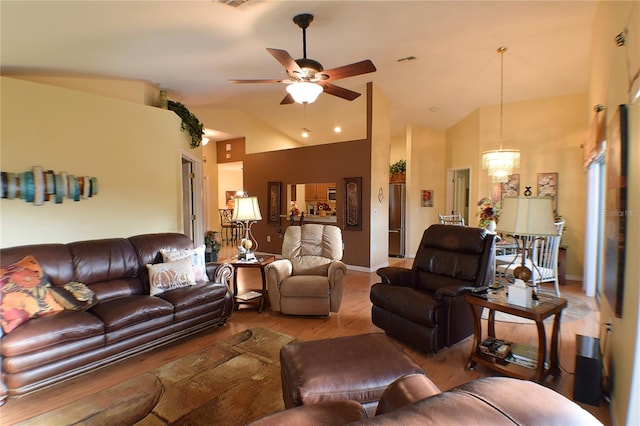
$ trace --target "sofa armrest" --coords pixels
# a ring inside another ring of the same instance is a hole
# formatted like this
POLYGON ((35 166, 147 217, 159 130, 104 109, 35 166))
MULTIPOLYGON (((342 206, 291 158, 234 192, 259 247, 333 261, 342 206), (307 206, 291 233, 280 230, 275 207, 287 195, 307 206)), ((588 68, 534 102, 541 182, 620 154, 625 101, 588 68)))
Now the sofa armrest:
POLYGON ((233 274, 233 267, 229 262, 225 262, 220 264, 212 263, 206 263, 206 272, 208 277, 211 282, 219 283, 223 283, 230 288, 230 281, 233 274))
POLYGON ((412 278, 412 270, 407 268, 395 267, 382 267, 384 268, 379 268, 376 272, 377 275, 381 277, 383 284, 397 285, 404 286, 409 286, 411 282, 412 278))
POLYGON ((391 383, 384 391, 379 401, 375 415, 379 415, 393 411, 407 406, 415 402, 441 393, 441 390, 424 374, 409 374, 398 379, 391 383))

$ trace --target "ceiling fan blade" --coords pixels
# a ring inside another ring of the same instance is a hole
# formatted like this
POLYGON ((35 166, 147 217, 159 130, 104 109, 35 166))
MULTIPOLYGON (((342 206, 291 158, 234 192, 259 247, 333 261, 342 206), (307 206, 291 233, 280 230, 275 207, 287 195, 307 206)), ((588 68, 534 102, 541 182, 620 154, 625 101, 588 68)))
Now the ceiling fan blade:
POLYGON ((322 71, 318 74, 322 75, 323 81, 327 81, 340 79, 354 76, 368 73, 377 71, 373 63, 369 60, 365 60, 359 62, 327 70, 322 71), (324 78, 325 74, 328 78, 324 78))
POLYGON ((290 55, 287 51, 279 49, 267 48, 266 50, 281 64, 282 64, 290 75, 295 72, 302 73, 302 70, 296 62, 290 55))
POLYGON ((324 88, 324 92, 344 99, 351 101, 362 95, 357 92, 341 87, 328 83, 320 83, 324 88))
POLYGON ((287 93, 287 94, 282 100, 280 103, 280 105, 291 104, 295 102, 291 94, 287 93))
POLYGON ((231 80, 230 78, 229 83, 237 84, 254 83, 282 83, 283 81, 284 80, 270 79, 263 79, 243 80, 231 80))

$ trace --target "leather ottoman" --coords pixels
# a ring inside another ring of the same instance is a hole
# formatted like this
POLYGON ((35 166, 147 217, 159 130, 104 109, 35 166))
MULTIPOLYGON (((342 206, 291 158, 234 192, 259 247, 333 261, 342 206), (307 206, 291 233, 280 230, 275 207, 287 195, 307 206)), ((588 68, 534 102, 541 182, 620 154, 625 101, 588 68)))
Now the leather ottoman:
POLYGON ((374 415, 380 398, 386 387, 397 379, 409 374, 426 374, 424 370, 409 357, 382 332, 314 341, 296 342, 285 345, 280 352, 282 387, 284 403, 286 408, 329 401, 352 400, 360 402, 370 416, 374 415))

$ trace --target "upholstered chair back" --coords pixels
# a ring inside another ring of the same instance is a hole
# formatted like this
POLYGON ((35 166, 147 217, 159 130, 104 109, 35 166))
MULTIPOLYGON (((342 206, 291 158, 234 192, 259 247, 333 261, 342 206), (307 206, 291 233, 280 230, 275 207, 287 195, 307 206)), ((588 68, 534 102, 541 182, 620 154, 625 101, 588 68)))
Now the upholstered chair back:
POLYGON ((484 229, 473 227, 454 227, 443 225, 434 225, 426 229, 416 254, 412 269, 413 273, 411 286, 423 290, 435 291, 443 287, 456 286, 469 286, 476 287, 490 284, 491 278, 491 269, 485 266, 492 263, 494 235, 484 229))
POLYGON ((327 276, 329 265, 332 261, 341 260, 343 256, 342 239, 341 229, 336 226, 317 224, 305 224, 301 226, 288 226, 285 232, 282 249, 282 255, 291 261, 293 270, 292 275, 316 275, 327 276))

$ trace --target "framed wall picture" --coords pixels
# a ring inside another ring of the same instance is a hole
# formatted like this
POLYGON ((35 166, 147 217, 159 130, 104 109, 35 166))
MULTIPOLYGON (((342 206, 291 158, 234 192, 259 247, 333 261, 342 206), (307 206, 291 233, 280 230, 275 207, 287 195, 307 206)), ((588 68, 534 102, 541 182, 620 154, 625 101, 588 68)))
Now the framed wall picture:
POLYGON ((509 176, 507 182, 501 183, 501 198, 506 197, 514 197, 519 196, 520 192, 520 174, 513 174, 509 176))
POLYGON ((433 190, 421 190, 421 206, 424 207, 433 207, 433 190))
POLYGON ((281 182, 268 182, 267 194, 268 206, 268 210, 267 223, 270 225, 276 225, 276 226, 280 224, 281 202, 281 182))
POLYGON ((626 240, 627 217, 629 213, 627 202, 628 154, 628 122, 626 105, 620 105, 611 122, 611 126, 607 131, 608 135, 606 150, 605 222, 604 227, 605 232, 604 251, 604 279, 603 292, 609 303, 614 309, 616 317, 622 317, 623 308, 626 240))
POLYGON ((537 173, 537 197, 551 197, 554 214, 557 216, 558 192, 558 173, 537 173))
POLYGON ((345 220, 344 227, 345 230, 362 230, 362 177, 351 177, 349 178, 344 178, 343 181, 345 198, 344 203, 344 216, 345 220))
POLYGON ((233 209, 235 204, 235 199, 236 191, 225 191, 225 203, 226 209, 233 209))

